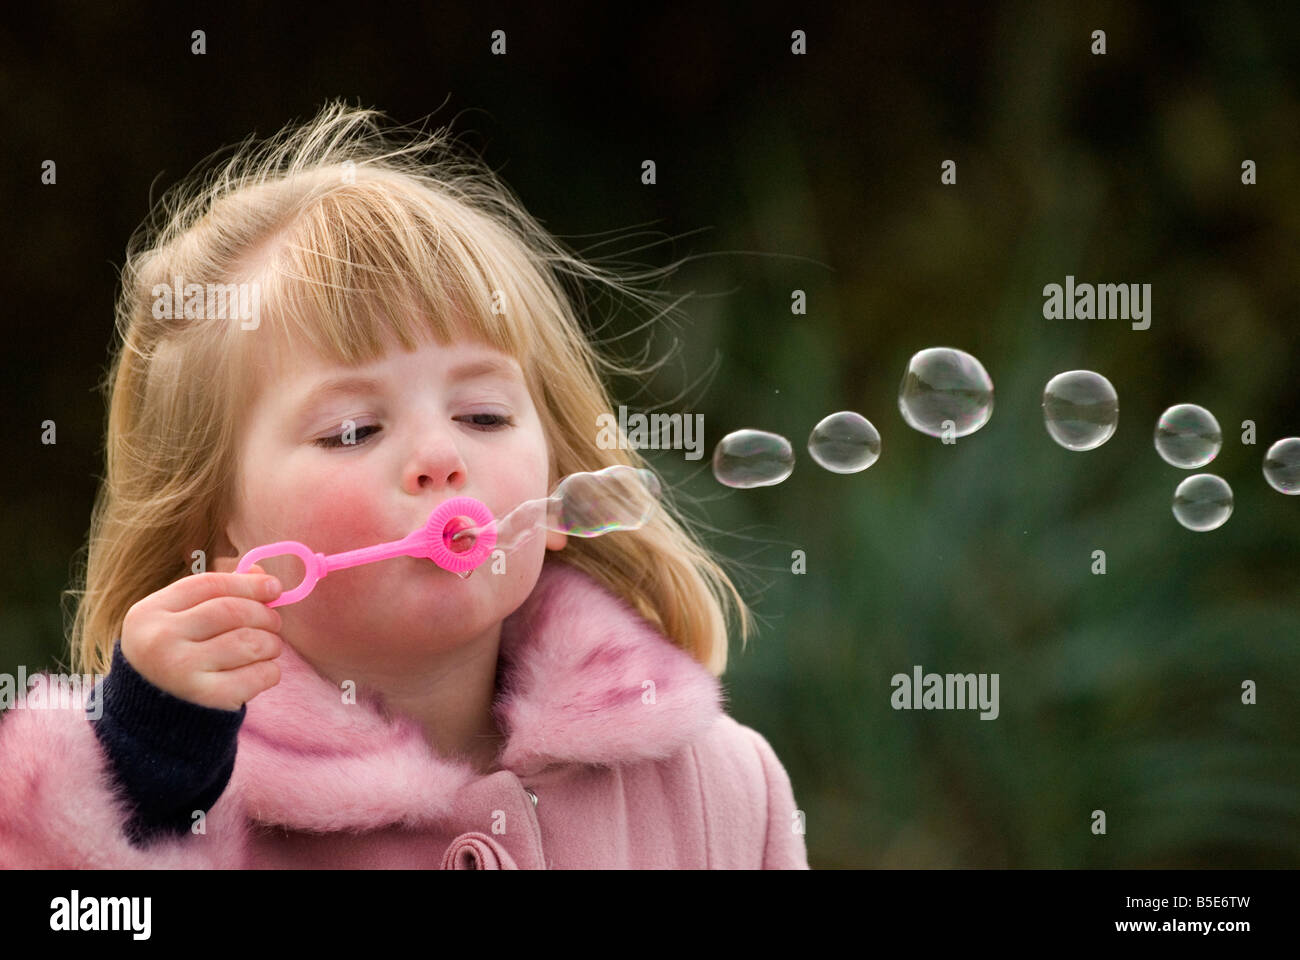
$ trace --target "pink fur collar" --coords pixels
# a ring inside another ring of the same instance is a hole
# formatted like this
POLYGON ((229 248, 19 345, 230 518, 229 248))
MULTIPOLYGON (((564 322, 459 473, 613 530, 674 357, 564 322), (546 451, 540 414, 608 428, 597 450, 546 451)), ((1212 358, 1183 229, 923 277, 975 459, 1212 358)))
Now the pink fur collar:
MULTIPOLYGON (((705 731, 720 716, 725 696, 717 678, 593 578, 561 562, 549 561, 527 602, 503 623, 496 717, 506 737, 499 765, 522 779, 556 762, 607 765, 667 758, 705 731), (642 702, 649 685, 653 681, 653 703, 642 702)), ((428 746, 416 721, 403 717, 386 718, 364 695, 345 705, 340 690, 319 675, 287 643, 280 658, 281 682, 250 701, 240 733, 235 769, 229 789, 241 793, 254 820, 299 829, 324 831, 398 823, 413 826, 438 819, 453 807, 456 792, 481 777, 466 760, 439 756, 428 746)))

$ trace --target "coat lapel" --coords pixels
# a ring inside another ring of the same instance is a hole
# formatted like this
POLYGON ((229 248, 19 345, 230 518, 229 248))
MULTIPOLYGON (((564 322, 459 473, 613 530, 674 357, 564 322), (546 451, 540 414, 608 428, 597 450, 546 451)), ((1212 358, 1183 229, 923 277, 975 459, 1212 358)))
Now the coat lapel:
MULTIPOLYGON (((548 561, 530 597, 502 626, 496 717, 506 739, 499 760, 502 768, 524 778, 556 763, 610 765, 668 758, 700 735, 721 715, 724 695, 717 678, 595 579, 559 561, 548 561)), ((413 827, 442 820, 451 813, 458 792, 481 777, 468 762, 436 755, 426 742, 417 723, 403 716, 385 717, 378 705, 359 695, 357 704, 343 704, 341 693, 286 644, 280 657, 281 681, 248 703, 229 789, 242 795, 253 820, 303 830, 371 829, 395 823, 413 827)))

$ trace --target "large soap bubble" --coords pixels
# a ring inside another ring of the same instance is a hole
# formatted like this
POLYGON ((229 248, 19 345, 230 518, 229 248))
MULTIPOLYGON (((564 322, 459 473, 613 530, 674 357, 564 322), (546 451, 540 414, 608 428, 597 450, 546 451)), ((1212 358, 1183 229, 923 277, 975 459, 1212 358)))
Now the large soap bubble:
POLYGON ((1219 424, 1212 414, 1203 407, 1185 403, 1170 407, 1160 416, 1155 432, 1154 441, 1157 452, 1169 464, 1184 469, 1199 468, 1211 462, 1220 450, 1222 443, 1222 434, 1219 424))
POLYGON ((1233 494, 1227 482, 1214 474, 1197 474, 1183 480, 1176 489, 1172 508, 1177 521, 1187 529, 1198 532, 1214 530, 1227 521, 1233 510, 1233 494))
POLYGON ((718 481, 730 487, 747 488, 779 484, 793 472, 794 454, 790 441, 780 435, 752 429, 743 429, 726 435, 716 445, 712 460, 713 472, 718 481))
POLYGON ((1272 488, 1284 494, 1293 495, 1300 494, 1300 438, 1293 437, 1279 440, 1270 447, 1264 458, 1263 471, 1266 480, 1272 488))
POLYGON ((869 420, 852 411, 843 411, 827 416, 814 427, 808 442, 808 450, 814 461, 827 470, 845 474, 859 472, 871 466, 880 457, 881 439, 879 433, 869 420))
POLYGON ((1101 446, 1115 433, 1119 411, 1117 393, 1108 379, 1092 371, 1075 370, 1059 374, 1051 379, 1045 387, 1042 404, 1046 429, 1051 437, 1061 446, 1072 451, 1087 451, 1101 446))
POLYGON ((952 436, 961 437, 975 432, 990 420, 993 404, 993 384, 986 370, 974 356, 955 348, 937 347, 919 351, 910 360, 899 390, 899 407, 904 420, 915 429, 930 436, 940 437, 945 434, 945 423, 952 422, 952 436))

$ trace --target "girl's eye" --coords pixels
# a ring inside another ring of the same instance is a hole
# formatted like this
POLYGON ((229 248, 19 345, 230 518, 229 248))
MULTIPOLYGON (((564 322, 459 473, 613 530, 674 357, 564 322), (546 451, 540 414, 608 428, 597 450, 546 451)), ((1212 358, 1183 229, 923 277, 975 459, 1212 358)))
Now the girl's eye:
POLYGON ((455 418, 457 420, 463 422, 468 419, 478 421, 477 423, 468 424, 480 430, 491 431, 503 429, 514 425, 514 419, 507 415, 481 413, 455 418))
MULTIPOLYGON (((477 430, 491 432, 515 425, 512 416, 482 413, 453 418, 459 422, 474 421, 467 424, 477 430)), ((318 439, 314 441, 317 446, 328 448, 336 448, 359 445, 370 436, 382 430, 379 425, 366 425, 354 429, 354 443, 349 444, 343 443, 343 434, 318 439)))
POLYGON ((330 448, 359 445, 365 437, 370 436, 364 431, 373 431, 377 432, 383 428, 376 425, 365 425, 354 429, 354 443, 344 444, 342 434, 335 436, 316 439, 315 444, 319 446, 330 448))

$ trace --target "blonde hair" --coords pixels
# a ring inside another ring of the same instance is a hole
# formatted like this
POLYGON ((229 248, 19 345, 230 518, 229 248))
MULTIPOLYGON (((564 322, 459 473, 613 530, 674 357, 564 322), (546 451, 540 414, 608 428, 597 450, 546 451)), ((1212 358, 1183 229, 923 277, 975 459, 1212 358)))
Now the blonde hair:
MULTIPOLYGON (((648 305, 656 301, 630 280, 567 251, 529 215, 489 168, 457 156, 444 129, 397 143, 379 129, 380 113, 330 101, 305 125, 288 127, 262 144, 246 141, 209 175, 197 172, 165 195, 129 243, 115 319, 120 342, 100 390, 108 390, 106 469, 94 505, 78 589, 64 594, 78 599, 69 630, 73 672, 107 672, 123 619, 132 604, 188 573, 196 548, 212 558, 237 494, 239 436, 259 387, 254 365, 270 338, 306 344, 340 365, 361 365, 382 358, 385 332, 411 350, 429 332, 442 344, 465 332, 519 360, 551 448, 554 477, 621 464, 648 466, 634 449, 601 449, 595 442, 598 415, 614 409, 599 370, 632 376, 645 372, 603 355, 584 335, 578 310, 564 289, 565 278, 598 284, 648 305), (156 310, 155 286, 171 286, 177 277, 185 284, 257 283, 260 289, 259 330, 241 329, 240 319, 200 323, 179 309, 156 310)), ((570 538, 565 550, 547 556, 589 573, 717 676, 726 669, 728 626, 736 619, 744 646, 751 629, 751 613, 722 567, 693 534, 665 484, 663 508, 638 531, 590 539, 570 538)))

